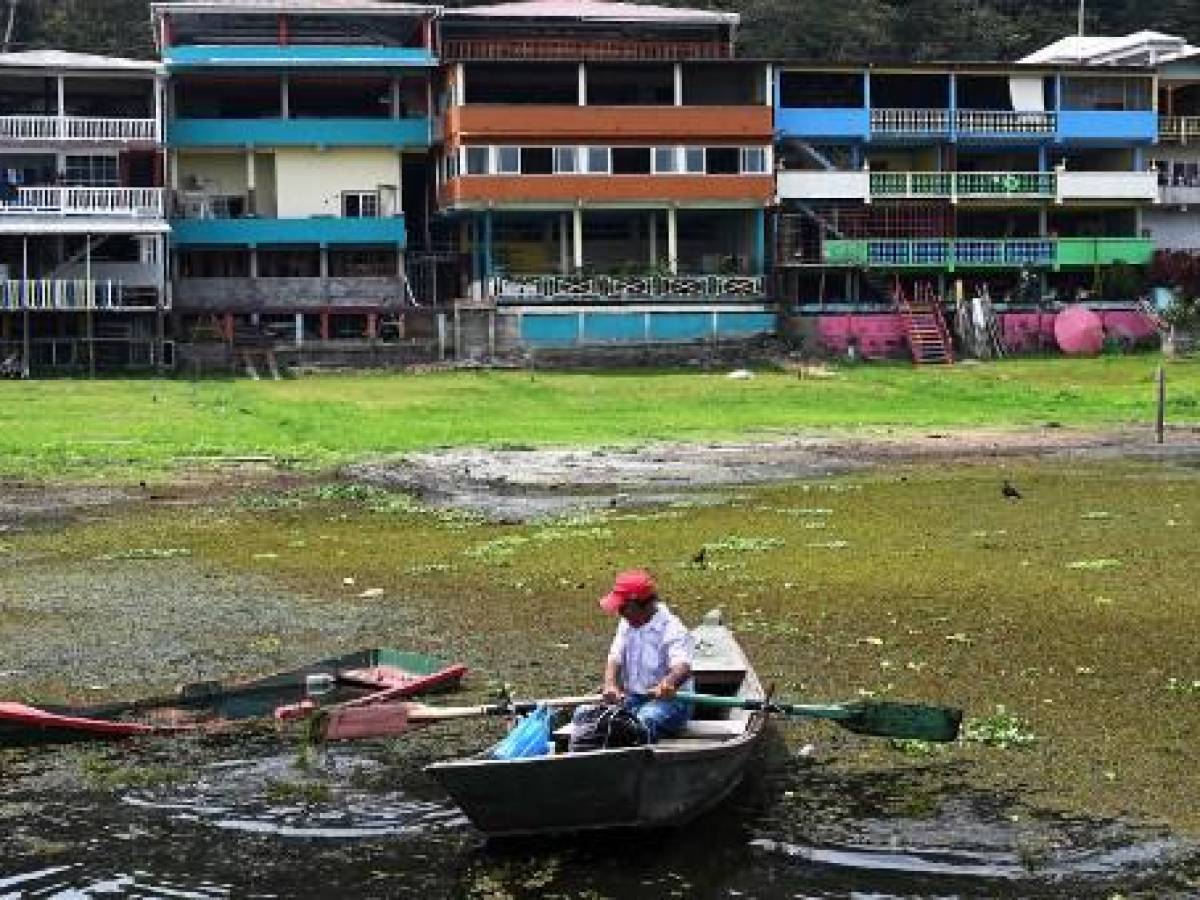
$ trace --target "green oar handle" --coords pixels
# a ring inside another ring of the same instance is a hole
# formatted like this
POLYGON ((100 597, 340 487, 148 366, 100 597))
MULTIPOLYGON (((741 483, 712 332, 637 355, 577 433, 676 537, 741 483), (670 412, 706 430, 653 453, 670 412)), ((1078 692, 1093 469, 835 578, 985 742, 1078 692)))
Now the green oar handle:
POLYGON ((768 702, 764 700, 680 692, 676 695, 679 699, 699 705, 741 709, 753 711, 762 710, 786 716, 818 718, 832 720, 848 730, 871 736, 948 742, 958 738, 962 715, 959 709, 921 704, 886 701, 854 701, 842 704, 789 704, 768 702))

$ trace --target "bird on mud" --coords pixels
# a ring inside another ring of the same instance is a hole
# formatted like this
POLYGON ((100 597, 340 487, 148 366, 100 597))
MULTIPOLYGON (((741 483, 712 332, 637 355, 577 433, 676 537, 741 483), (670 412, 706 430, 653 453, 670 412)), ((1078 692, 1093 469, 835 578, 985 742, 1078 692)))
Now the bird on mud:
POLYGON ((1018 500, 1022 499, 1022 493, 1008 480, 1004 480, 1001 489, 1002 496, 1010 500, 1018 500))

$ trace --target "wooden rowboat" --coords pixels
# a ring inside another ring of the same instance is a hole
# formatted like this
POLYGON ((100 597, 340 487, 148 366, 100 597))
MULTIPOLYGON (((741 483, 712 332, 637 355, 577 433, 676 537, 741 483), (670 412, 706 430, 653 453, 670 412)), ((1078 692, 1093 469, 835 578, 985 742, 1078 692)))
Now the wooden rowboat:
MULTIPOLYGON (((440 782, 477 828, 490 836, 524 835, 615 828, 649 828, 681 825, 716 806, 738 786, 762 733, 766 716, 762 711, 699 707, 680 737, 662 740, 653 745, 582 753, 566 753, 570 725, 556 731, 554 753, 544 756, 511 760, 494 760, 487 754, 430 765, 426 770, 440 782)), ((723 625, 719 612, 712 612, 692 631, 696 641, 694 676, 697 692, 757 700, 765 698, 762 686, 730 630, 723 625)))
POLYGON ((456 686, 468 669, 462 665, 447 666, 420 654, 383 648, 365 650, 332 658, 264 678, 228 683, 211 681, 185 685, 173 696, 88 706, 33 706, 18 702, 0 702, 0 746, 30 745, 78 740, 97 740, 218 730, 236 722, 271 718, 282 704, 294 704, 302 713, 314 707, 380 697, 384 699, 415 695, 456 686))

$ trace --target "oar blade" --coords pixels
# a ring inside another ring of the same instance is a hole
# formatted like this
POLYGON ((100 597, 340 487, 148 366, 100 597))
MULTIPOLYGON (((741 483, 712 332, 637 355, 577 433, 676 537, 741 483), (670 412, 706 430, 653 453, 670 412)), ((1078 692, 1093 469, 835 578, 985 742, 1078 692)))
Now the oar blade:
POLYGON ((866 701, 846 704, 849 715, 837 720, 840 725, 856 733, 873 736, 939 742, 951 742, 958 739, 962 720, 962 711, 958 709, 920 704, 880 701, 866 701))

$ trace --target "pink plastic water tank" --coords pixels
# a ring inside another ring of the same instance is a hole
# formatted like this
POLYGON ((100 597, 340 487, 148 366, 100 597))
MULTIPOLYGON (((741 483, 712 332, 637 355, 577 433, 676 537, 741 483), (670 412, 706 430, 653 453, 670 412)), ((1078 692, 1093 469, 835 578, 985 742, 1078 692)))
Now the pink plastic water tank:
POLYGON ((1056 316, 1054 324, 1054 336, 1059 347, 1065 354, 1094 355, 1101 351, 1104 341, 1104 331, 1101 316, 1083 306, 1072 305, 1065 308, 1056 316))

